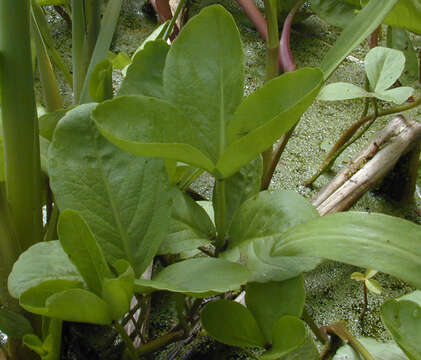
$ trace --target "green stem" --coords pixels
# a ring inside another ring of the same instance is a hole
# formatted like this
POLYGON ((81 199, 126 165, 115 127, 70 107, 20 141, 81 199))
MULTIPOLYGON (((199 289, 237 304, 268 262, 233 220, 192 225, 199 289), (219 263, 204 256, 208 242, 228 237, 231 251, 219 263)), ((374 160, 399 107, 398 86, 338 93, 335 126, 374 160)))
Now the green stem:
POLYGON ((72 54, 73 80, 74 100, 74 104, 78 104, 82 90, 87 68, 84 58, 84 51, 86 24, 85 17, 84 0, 71 0, 72 8, 72 54))
POLYGON ((164 335, 158 338, 153 340, 146 344, 141 346, 137 349, 137 354, 139 355, 143 355, 154 352, 167 345, 173 342, 183 339, 185 335, 183 330, 177 330, 179 331, 174 331, 164 335))
POLYGON ((33 244, 42 240, 41 184, 40 157, 38 126, 33 85, 29 28, 29 0, 24 0, 0 1, 0 24, 1 82, 3 133, 5 157, 5 172, 7 197, 20 246, 24 250, 33 244))
POLYGON ((304 307, 303 311, 302 318, 305 321, 317 338, 322 344, 326 344, 328 341, 328 337, 321 331, 307 311, 308 310, 304 307))
POLYGON ((38 25, 37 19, 41 16, 43 16, 42 10, 36 0, 31 0, 31 29, 35 45, 41 82, 43 91, 45 104, 48 112, 52 112, 62 108, 63 106, 62 99, 59 90, 59 86, 48 54, 46 45, 43 40, 41 30, 38 25))
POLYGON ((225 180, 216 179, 215 183, 214 198, 213 203, 215 215, 215 222, 217 234, 215 245, 215 253, 217 254, 223 249, 225 245, 226 223, 226 187, 225 180))
POLYGON ((137 352, 136 354, 136 350, 134 347, 133 342, 121 324, 117 321, 116 320, 113 324, 113 325, 115 329, 121 337, 127 347, 128 353, 131 359, 136 360, 138 359, 137 352))
POLYGON ((166 41, 168 41, 167 40, 173 32, 173 30, 175 26, 176 21, 178 18, 187 0, 180 0, 178 4, 175 12, 168 26, 167 27, 163 36, 163 40, 166 41))

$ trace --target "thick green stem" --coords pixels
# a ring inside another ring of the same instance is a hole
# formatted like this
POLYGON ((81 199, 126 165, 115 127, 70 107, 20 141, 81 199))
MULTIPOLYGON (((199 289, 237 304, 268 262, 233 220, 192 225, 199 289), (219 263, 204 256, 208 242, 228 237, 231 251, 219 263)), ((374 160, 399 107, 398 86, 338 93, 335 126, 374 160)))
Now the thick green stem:
POLYGON ((226 188, 225 180, 221 180, 217 179, 215 182, 215 186, 213 203, 215 215, 215 223, 217 232, 216 243, 215 241, 216 255, 223 249, 225 245, 226 223, 226 188))
POLYGON ((87 70, 87 66, 84 60, 84 48, 86 29, 84 2, 84 0, 72 0, 72 51, 73 73, 73 79, 74 101, 75 105, 79 103, 80 96, 82 91, 83 85, 87 70))
POLYGON ((24 250, 33 244, 42 240, 41 183, 40 160, 38 126, 33 85, 29 28, 29 0, 0 1, 0 36, 2 99, 2 114, 5 157, 5 172, 7 197, 20 246, 24 250))
POLYGON ((183 330, 177 330, 179 331, 174 331, 164 335, 158 338, 153 340, 146 344, 141 346, 137 349, 137 353, 138 355, 142 355, 154 352, 167 345, 173 342, 183 339, 185 335, 183 330))

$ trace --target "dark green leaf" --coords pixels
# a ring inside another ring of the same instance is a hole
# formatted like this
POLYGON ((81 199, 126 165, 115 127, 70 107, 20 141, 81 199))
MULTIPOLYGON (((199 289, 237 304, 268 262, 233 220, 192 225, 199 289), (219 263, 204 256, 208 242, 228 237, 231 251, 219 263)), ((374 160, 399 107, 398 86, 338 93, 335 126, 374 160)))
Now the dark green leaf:
POLYGON ((105 100, 111 99, 113 96, 112 73, 113 67, 111 62, 107 59, 106 59, 97 64, 91 75, 89 85, 89 94, 93 101, 97 102, 101 102, 105 100))
POLYGON ((329 78, 337 67, 353 49, 359 45, 364 40, 378 27, 389 12, 398 1, 399 0, 371 0, 368 5, 363 8, 344 30, 333 46, 328 52, 322 62, 321 66, 325 79, 329 78))
POLYGON ((136 292, 149 292, 157 290, 165 290, 182 293, 199 298, 202 298, 237 289, 248 280, 250 274, 245 267, 239 264, 220 259, 212 258, 195 258, 173 264, 167 267, 163 270, 150 281, 141 279, 135 280, 135 288, 136 292))
POLYGON ((123 81, 118 95, 141 95, 150 96, 158 98, 164 98, 163 81, 163 71, 167 54, 170 46, 163 40, 149 41, 145 46, 144 49, 137 52, 133 59, 132 63, 127 69, 126 76, 123 81))
POLYGON ((320 359, 320 355, 317 347, 313 339, 313 335, 307 334, 306 340, 304 344, 298 348, 282 359, 283 360, 318 360, 320 359))
POLYGON ((89 115, 95 105, 87 104, 70 111, 58 124, 49 152, 49 167, 50 183, 60 210, 74 209, 85 219, 102 249, 107 260, 112 263, 120 259, 127 259, 138 277, 145 270, 157 252, 163 239, 166 234, 170 216, 170 206, 166 175, 162 161, 136 157, 117 148, 100 135, 89 115))
POLYGON ((276 360, 282 358, 297 349, 305 343, 307 336, 307 332, 304 324, 298 317, 286 315, 280 318, 275 324, 273 330, 273 339, 272 348, 264 353, 260 358, 263 360, 276 360))
POLYGON ((406 29, 416 33, 421 34, 421 4, 419 0, 399 0, 398 2, 386 18, 384 22, 389 25, 406 29))
POLYGON ((345 28, 350 23, 357 13, 361 8, 359 5, 353 5, 349 3, 345 2, 341 0, 311 0, 311 9, 321 18, 330 24, 338 27, 345 28))
POLYGON ((421 306, 414 302, 407 300, 388 300, 381 308, 381 318, 383 322, 392 335, 393 338, 410 360, 421 360, 421 344, 420 340, 421 328, 421 306))
POLYGON ((16 313, 3 308, 4 309, 0 309, 0 330, 10 338, 13 339, 21 339, 24 335, 29 334, 34 332, 30 323, 25 317, 21 314, 16 313))
POLYGON ((19 298, 23 292, 46 281, 60 279, 75 282, 82 285, 83 280, 76 268, 71 262, 58 241, 37 243, 24 252, 20 256, 14 265, 8 280, 8 288, 11 295, 16 298, 19 298))
POLYGON ((421 289, 421 278, 418 273, 421 266, 421 226, 405 220, 381 214, 354 212, 332 214, 318 218, 296 226, 290 229, 278 238, 272 252, 273 257, 281 256, 293 258, 303 256, 314 256, 347 263, 364 268, 374 268, 379 271, 392 275, 408 282, 421 289))
POLYGON ((301 316, 305 300, 304 280, 302 276, 280 282, 256 283, 248 283, 246 289, 246 305, 256 320, 265 337, 267 343, 272 343, 274 332, 274 326, 281 317, 285 315, 301 316))
POLYGON ((169 233, 164 240, 159 251, 160 254, 175 254, 184 251, 193 250, 201 246, 209 245, 211 240, 215 237, 216 234, 214 225, 204 209, 183 192, 174 187, 172 192, 173 196, 173 203, 171 220, 169 233))
POLYGON ((102 289, 102 284, 105 277, 111 277, 111 273, 106 262, 101 249, 97 243, 88 225, 78 213, 72 210, 65 210, 60 215, 57 230, 62 247, 85 281, 89 289, 97 295, 101 297, 102 289))
POLYGON ((209 335, 218 341, 231 346, 248 347, 265 347, 265 342, 264 338, 259 328, 257 323, 247 308, 244 307, 238 303, 226 300, 217 300, 206 305, 201 313, 201 319, 202 325, 209 335))

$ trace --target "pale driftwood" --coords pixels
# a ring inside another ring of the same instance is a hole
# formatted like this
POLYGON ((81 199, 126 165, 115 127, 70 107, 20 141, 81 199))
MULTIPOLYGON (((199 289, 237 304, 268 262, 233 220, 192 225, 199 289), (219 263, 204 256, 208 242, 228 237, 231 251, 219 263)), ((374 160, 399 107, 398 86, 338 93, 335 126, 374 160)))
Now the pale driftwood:
POLYGON ((419 151, 419 145, 421 138, 421 124, 413 120, 404 118, 403 116, 397 116, 384 128, 380 131, 364 150, 356 157, 342 170, 336 175, 334 179, 321 190, 314 198, 312 202, 321 215, 337 212, 347 209, 375 184, 387 175, 395 166, 400 158, 415 148, 419 151))

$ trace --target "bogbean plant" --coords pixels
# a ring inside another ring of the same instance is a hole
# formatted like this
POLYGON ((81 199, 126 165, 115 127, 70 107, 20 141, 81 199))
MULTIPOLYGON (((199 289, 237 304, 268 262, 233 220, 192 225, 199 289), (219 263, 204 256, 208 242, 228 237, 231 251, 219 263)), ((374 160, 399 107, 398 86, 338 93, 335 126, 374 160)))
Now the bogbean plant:
MULTIPOLYGON (((91 63, 83 73, 92 75, 90 85, 74 74, 74 86, 78 88, 77 106, 68 111, 52 113, 42 119, 45 171, 54 198, 45 240, 41 242, 41 207, 39 173, 38 135, 32 88, 17 88, 31 83, 28 28, 18 15, 28 14, 27 1, 17 0, 15 4, 1 2, 2 105, 6 164, 1 223, 2 239, 2 309, 0 313, 0 327, 9 337, 11 359, 29 359, 36 354, 43 359, 59 359, 62 320, 114 326, 126 344, 126 358, 137 359, 174 341, 185 338, 197 327, 197 315, 201 310, 201 324, 208 334, 223 343, 244 348, 258 347, 261 359, 278 359, 306 349, 306 359, 320 357, 301 318, 311 322, 304 310, 305 298, 303 275, 327 259, 378 269, 420 288, 421 232, 419 225, 386 215, 351 212, 320 217, 312 205, 298 194, 281 190, 260 191, 265 168, 262 153, 292 127, 317 96, 324 82, 352 48, 375 29, 397 1, 372 0, 343 33, 322 64, 320 68, 305 68, 278 76, 270 76, 265 85, 244 99, 243 53, 239 33, 231 15, 219 5, 206 8, 188 22, 171 46, 161 39, 149 41, 137 52, 115 97, 110 90, 110 66, 99 61, 110 35, 98 35, 101 51, 94 49, 91 63), (155 291, 167 291, 177 294, 179 324, 170 332, 136 348, 122 326, 134 295, 142 304, 142 298, 155 291), (196 202, 183 191, 199 171, 206 171, 216 179, 212 201, 196 202), (158 254, 177 254, 199 249, 201 254, 173 263, 148 279, 140 277, 158 254), (26 77, 11 88, 10 68, 16 56, 27 60, 26 77), (244 287, 246 308, 221 296, 244 287), (23 167, 18 152, 20 145, 32 156, 23 167), (10 42, 10 30, 22 34, 18 49, 10 42), (13 99, 19 91, 25 91, 24 106, 19 107, 13 99), (32 130, 26 138, 17 135, 30 125, 32 130), (20 340, 35 353, 22 353, 20 340), (8 109, 27 111, 12 118, 8 109), (29 193, 17 194, 19 202, 11 195, 18 189, 29 193), (30 213, 27 221, 18 211, 22 209, 30 213), (220 297, 204 305, 204 298, 220 297), (15 119, 24 121, 17 131, 15 119), (189 307, 186 297, 195 299, 189 307), (15 176, 13 167, 22 172, 15 176)), ((419 334, 421 307, 420 291, 401 299, 388 301, 382 308, 383 321, 409 359, 420 359, 419 334)), ((360 342, 351 338, 350 343, 367 359, 374 358, 360 342)), ((81 59, 81 49, 74 48, 76 65, 81 59)), ((275 2, 267 1, 266 6, 276 14, 275 2)), ((74 0, 73 15, 78 8, 74 0)))

